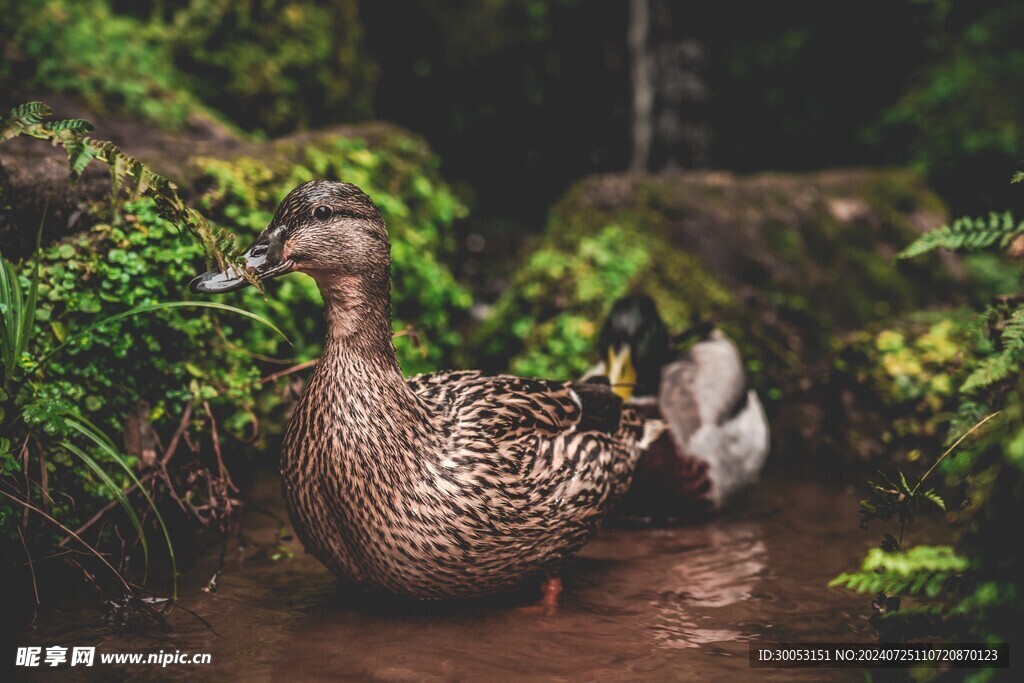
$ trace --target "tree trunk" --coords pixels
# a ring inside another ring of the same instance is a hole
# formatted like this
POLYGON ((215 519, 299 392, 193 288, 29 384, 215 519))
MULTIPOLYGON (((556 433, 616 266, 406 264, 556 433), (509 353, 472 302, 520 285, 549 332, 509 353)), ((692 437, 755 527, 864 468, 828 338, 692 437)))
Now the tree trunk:
POLYGON ((631 173, 642 173, 648 169, 653 133, 653 115, 654 91, 651 56, 648 41, 650 20, 649 15, 649 0, 630 0, 627 39, 631 59, 632 103, 632 135, 633 151, 630 169, 631 173))

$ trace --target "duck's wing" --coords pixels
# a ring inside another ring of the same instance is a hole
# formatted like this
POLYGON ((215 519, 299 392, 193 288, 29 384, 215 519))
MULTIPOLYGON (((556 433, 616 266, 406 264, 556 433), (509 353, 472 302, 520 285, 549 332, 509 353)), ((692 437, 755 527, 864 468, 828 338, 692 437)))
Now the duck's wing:
POLYGON ((708 463, 713 485, 711 495, 716 505, 724 503, 731 495, 757 478, 767 457, 769 437, 767 420, 757 394, 749 388, 746 374, 738 349, 724 334, 716 330, 706 339, 696 344, 663 369, 659 400, 661 411, 680 449, 708 463))
POLYGON ((488 523, 541 540, 564 534, 567 538, 590 533, 616 499, 627 491, 637 460, 645 423, 605 385, 537 380, 504 375, 485 376, 473 371, 416 377, 409 384, 425 400, 433 404, 444 435, 443 456, 438 464, 440 477, 459 490, 470 491, 453 502, 485 517, 488 523))

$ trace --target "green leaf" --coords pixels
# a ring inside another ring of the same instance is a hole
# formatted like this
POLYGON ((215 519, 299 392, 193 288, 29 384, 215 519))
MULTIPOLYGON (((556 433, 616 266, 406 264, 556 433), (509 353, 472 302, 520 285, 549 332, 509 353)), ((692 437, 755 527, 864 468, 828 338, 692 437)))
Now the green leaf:
POLYGON ((936 493, 934 489, 930 489, 920 495, 943 511, 947 510, 946 503, 940 495, 936 493))
POLYGON ((90 456, 77 446, 65 440, 60 442, 63 447, 81 460, 110 490, 127 515, 139 538, 142 546, 145 566, 148 574, 149 552, 145 531, 131 503, 120 486, 116 484, 107 472, 90 456))
MULTIPOLYGON (((169 531, 156 505, 137 477, 133 469, 113 443, 104 433, 88 420, 80 416, 76 416, 67 420, 68 426, 92 442, 108 455, 110 459, 121 467, 145 499, 158 522, 163 534, 167 546, 172 567, 173 583, 173 598, 177 600, 177 570, 175 554, 169 531)), ((145 538, 143 531, 139 525, 140 538, 145 538)))
POLYGON ((952 223, 926 233, 897 255, 898 260, 912 258, 940 248, 952 250, 978 251, 995 246, 1005 247, 1013 237, 1024 233, 1024 222, 1016 224, 1011 213, 1006 212, 1001 214, 992 213, 986 218, 975 218, 965 217, 958 219, 952 223))
POLYGON ((127 311, 109 316, 94 323, 82 330, 70 336, 40 359, 37 364, 40 368, 44 366, 55 356, 76 340, 87 337, 102 326, 144 313, 167 309, 187 307, 203 308, 221 310, 243 316, 254 320, 276 332, 282 339, 291 344, 287 337, 278 327, 262 316, 229 305, 216 302, 184 301, 176 301, 142 305, 127 311))

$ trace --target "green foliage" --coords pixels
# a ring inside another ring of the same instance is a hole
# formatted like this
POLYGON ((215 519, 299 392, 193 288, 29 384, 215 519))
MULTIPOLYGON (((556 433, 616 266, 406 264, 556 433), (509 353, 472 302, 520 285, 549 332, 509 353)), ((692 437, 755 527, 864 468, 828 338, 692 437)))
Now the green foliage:
POLYGON ((1024 222, 1017 223, 1009 212, 998 214, 993 212, 986 218, 977 218, 963 217, 939 229, 927 232, 899 254, 899 258, 905 259, 915 257, 938 248, 953 250, 978 251, 994 247, 1004 249, 1008 246, 1014 238, 1024 233, 1024 222))
POLYGON ((367 118, 372 111, 372 87, 378 71, 363 49, 363 33, 357 0, 331 0, 319 4, 296 0, 244 0, 226 3, 220 0, 184 0, 163 5, 176 8, 170 11, 165 33, 177 64, 189 77, 189 82, 197 96, 242 126, 274 134, 329 123, 367 118))
POLYGON ((932 18, 927 32, 933 55, 912 78, 895 104, 882 115, 877 126, 868 134, 879 146, 898 151, 894 156, 904 163, 909 159, 922 167, 950 193, 967 202, 975 198, 962 195, 964 186, 978 192, 978 182, 998 182, 1004 172, 1019 160, 1024 142, 1024 129, 1021 124, 1024 101, 1017 85, 1024 74, 1024 52, 1017 37, 1024 23, 1024 15, 1015 1, 978 3, 971 8, 950 2, 931 2, 932 18))
MULTIPOLYGON (((63 253, 61 247, 37 250, 35 258, 24 266, 27 275, 20 277, 12 264, 0 256, 0 318, 3 391, 0 397, 0 419, 4 433, 14 437, 14 442, 21 444, 22 453, 12 453, 12 442, 5 438, 0 451, 0 478, 8 495, 19 490, 27 501, 36 498, 52 501, 50 513, 58 522, 75 523, 104 500, 117 499, 138 535, 147 564, 149 549, 142 523, 124 489, 134 484, 157 521, 174 565, 174 551, 168 529, 152 497, 142 488, 135 473, 135 461, 121 452, 96 424, 82 413, 114 408, 114 412, 100 413, 117 431, 134 396, 114 391, 115 376, 107 379, 107 388, 113 394, 105 401, 93 393, 98 389, 90 382, 98 369, 95 364, 85 367, 77 365, 94 348, 106 346, 112 329, 123 345, 123 324, 145 314, 185 307, 229 311, 277 329, 258 316, 223 304, 208 302, 149 302, 97 319, 95 312, 82 316, 69 315, 59 299, 52 299, 55 290, 47 257, 63 253), (29 469, 43 468, 53 487, 26 477, 29 469), (56 490, 68 501, 81 501, 76 505, 55 503, 56 490), (20 296, 26 282, 30 282, 28 297, 20 296), (117 474, 107 473, 108 465, 116 466, 117 474)), ((20 521, 9 502, 0 504, 0 533, 5 541, 19 533, 20 521)), ((36 528, 20 531, 34 541, 52 536, 56 530, 36 528)))
POLYGON ((2 35, 14 54, 27 62, 31 85, 81 97, 94 112, 107 113, 114 109, 172 128, 183 126, 196 113, 212 117, 189 92, 187 79, 175 68, 168 30, 160 24, 114 13, 108 0, 44 0, 35 4, 8 0, 0 3, 5 19, 2 35))
POLYGON ((656 301, 667 323, 674 329, 686 329, 701 315, 708 315, 731 302, 731 297, 714 278, 704 271, 697 259, 673 249, 659 240, 624 227, 609 225, 592 235, 581 237, 573 250, 554 243, 541 246, 517 272, 511 285, 498 301, 489 319, 478 332, 480 359, 493 363, 498 359, 515 373, 530 376, 571 378, 579 376, 594 362, 600 321, 615 300, 641 285, 656 301), (678 296, 677 292, 687 292, 686 298, 678 296))
MULTIPOLYGON (((444 260, 452 251, 452 222, 465 215, 466 209, 439 177, 438 163, 424 143, 402 133, 387 130, 376 133, 373 146, 365 140, 327 133, 305 141, 280 143, 268 157, 257 158, 245 156, 229 160, 206 158, 197 161, 203 176, 201 183, 206 189, 198 204, 219 222, 251 240, 266 225, 278 203, 296 184, 316 178, 343 180, 357 184, 374 199, 388 226, 392 244, 393 293, 393 321, 400 360, 405 373, 432 371, 449 364, 462 339, 455 326, 472 301, 467 291, 455 281, 444 260)), ((233 343, 266 355, 287 353, 298 362, 317 357, 324 334, 322 304, 314 282, 306 276, 293 275, 271 284, 267 297, 252 289, 228 296, 241 307, 279 321, 295 348, 286 349, 257 327, 232 339, 233 343)))
POLYGON ((177 186, 142 162, 126 154, 110 141, 99 141, 85 135, 93 130, 91 124, 81 119, 46 121, 53 113, 47 106, 39 102, 32 102, 14 108, 6 119, 0 121, 0 142, 22 136, 40 139, 62 147, 67 151, 72 181, 79 179, 91 161, 95 160, 107 165, 111 175, 113 199, 117 199, 127 184, 131 182, 130 198, 147 197, 151 199, 164 219, 177 226, 183 226, 199 240, 208 259, 223 270, 231 259, 224 253, 231 247, 231 237, 223 231, 214 229, 202 215, 187 205, 178 192, 177 186))
POLYGON ((120 112, 172 129, 225 117, 245 128, 273 133, 370 116, 376 67, 363 48, 363 32, 357 0, 332 0, 323 4, 293 0, 176 0, 121 4, 110 0, 46 0, 36 4, 0 0, 0 9, 8 20, 0 34, 10 46, 15 67, 0 61, 0 77, 27 73, 28 86, 80 96, 97 114, 120 112))
POLYGON ((905 475, 900 471, 896 480, 891 479, 882 473, 880 482, 869 482, 871 496, 861 502, 862 527, 866 529, 868 522, 874 519, 886 521, 896 517, 901 525, 912 524, 915 518, 920 514, 922 507, 932 506, 943 511, 947 509, 943 499, 932 489, 919 492, 921 481, 912 487, 908 483, 905 475))
POLYGON ((0 506, 0 548, 5 562, 11 560, 11 541, 18 537, 33 547, 46 546, 67 532, 55 525, 74 526, 106 501, 117 500, 138 537, 144 561, 148 562, 149 547, 141 515, 125 490, 135 488, 163 536, 173 566, 174 551, 168 529, 155 502, 135 474, 136 460, 123 454, 104 433, 122 431, 126 415, 141 397, 155 397, 152 423, 168 416, 169 402, 179 414, 185 401, 222 402, 251 416, 251 393, 257 375, 248 358, 239 363, 210 361, 199 345, 169 355, 160 351, 174 349, 173 339, 204 332, 208 340, 227 327, 211 315, 182 314, 183 308, 230 312, 281 333, 262 316, 215 302, 172 301, 204 252, 202 243, 182 241, 180 231, 168 217, 200 227, 199 236, 213 236, 204 218, 186 206, 171 183, 112 145, 83 137, 91 126, 80 120, 48 122, 49 110, 38 102, 16 107, 0 128, 2 140, 24 135, 52 141, 68 149, 73 177, 92 159, 109 164, 114 181, 114 199, 120 207, 122 181, 133 180, 133 197, 109 218, 86 233, 37 250, 30 261, 18 267, 0 256, 0 420, 5 437, 0 444, 0 477, 5 501, 0 506), (212 386, 219 376, 229 378, 223 392, 212 386), (21 508, 38 513, 25 519, 18 513, 21 508), (177 268, 181 279, 167 280, 177 268))
MULTIPOLYGON (((927 455, 941 450, 951 415, 957 411, 960 402, 958 387, 979 363, 973 349, 984 336, 975 319, 975 313, 964 307, 951 310, 921 312, 889 320, 843 337, 836 346, 829 392, 843 399, 845 419, 835 427, 834 438, 841 448, 863 462, 878 461, 916 464, 927 460, 927 455)), ((982 413, 965 427, 969 427, 982 417, 982 413)))
POLYGON ((969 563, 968 559, 957 554, 952 547, 920 545, 905 552, 888 552, 880 548, 870 549, 859 571, 841 574, 830 582, 829 586, 840 586, 859 593, 921 595, 933 598, 938 596, 968 569, 969 563))
MULTIPOLYGON (((1011 641, 1022 634, 1024 559, 1017 544, 1007 543, 1024 507, 1024 294, 1001 295, 978 316, 974 326, 978 333, 964 338, 963 356, 973 360, 959 379, 947 439, 949 446, 912 487, 903 474, 871 484, 872 496, 861 504, 864 521, 897 519, 900 524, 900 539, 887 535, 881 550, 872 550, 859 572, 843 574, 832 582, 852 590, 876 593, 874 622, 885 637, 916 637, 925 623, 929 633, 943 633, 946 637, 978 641, 1011 641), (962 503, 949 506, 949 518, 957 522, 958 551, 920 546, 907 550, 902 549, 904 527, 931 504, 947 512, 945 501, 934 489, 923 490, 922 483, 937 471, 943 476, 942 487, 962 503), (935 600, 928 619, 921 621, 917 612, 900 610, 899 595, 923 595, 935 600)), ((993 216, 988 220, 963 220, 923 236, 901 255, 909 257, 940 247, 964 251, 999 248, 1018 258, 1020 254, 1016 241, 1023 229, 1007 215, 993 216)))
MULTIPOLYGON (((13 390, 13 383, 29 360, 25 357, 33 334, 37 311, 36 304, 38 293, 39 269, 37 263, 33 263, 30 277, 27 296, 15 268, 0 256, 0 375, 4 394, 2 398, 7 399, 13 390)), ((5 414, 0 411, 0 421, 4 420, 5 414)))
POLYGON ((998 339, 991 354, 966 378, 960 388, 960 392, 966 396, 979 394, 982 390, 1009 379, 1019 373, 1024 364, 1024 307, 1018 307, 1008 313, 1003 306, 990 307, 986 315, 990 329, 997 329, 998 339), (998 319, 1003 315, 1009 315, 1003 319, 998 319))

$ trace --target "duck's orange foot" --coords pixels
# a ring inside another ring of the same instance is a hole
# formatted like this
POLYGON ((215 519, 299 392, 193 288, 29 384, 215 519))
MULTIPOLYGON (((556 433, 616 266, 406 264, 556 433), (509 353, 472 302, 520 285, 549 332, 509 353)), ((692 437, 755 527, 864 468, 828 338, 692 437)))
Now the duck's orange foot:
POLYGON ((529 613, 537 613, 549 616, 557 612, 559 604, 559 597, 563 589, 561 578, 556 576, 545 579, 541 585, 541 598, 536 604, 521 608, 522 611, 529 613))

